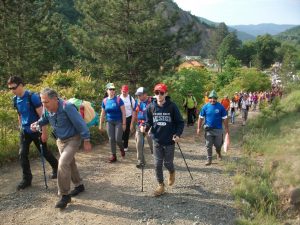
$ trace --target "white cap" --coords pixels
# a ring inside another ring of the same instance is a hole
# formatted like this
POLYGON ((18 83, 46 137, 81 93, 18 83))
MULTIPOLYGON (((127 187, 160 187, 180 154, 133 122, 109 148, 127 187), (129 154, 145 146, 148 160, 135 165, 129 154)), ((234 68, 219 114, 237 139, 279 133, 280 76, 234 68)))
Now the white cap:
POLYGON ((147 92, 146 88, 142 87, 139 87, 136 92, 135 95, 139 95, 147 93, 147 92))

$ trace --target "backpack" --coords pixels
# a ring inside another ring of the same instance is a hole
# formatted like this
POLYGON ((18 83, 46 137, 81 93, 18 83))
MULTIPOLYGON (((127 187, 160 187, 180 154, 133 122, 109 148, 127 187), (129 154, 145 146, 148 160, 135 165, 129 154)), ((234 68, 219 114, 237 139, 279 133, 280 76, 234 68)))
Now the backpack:
MULTIPOLYGON (((31 107, 35 110, 33 110, 36 115, 39 118, 40 117, 36 111, 35 108, 36 110, 36 108, 33 103, 32 100, 32 96, 33 94, 37 94, 39 97, 40 99, 40 97, 39 93, 36 93, 28 91, 29 95, 28 93, 28 99, 26 100, 28 100, 27 104, 28 103, 30 108, 31 107)), ((17 96, 14 96, 13 99, 13 106, 17 111, 17 112, 20 116, 20 113, 17 107, 17 96)))
MULTIPOLYGON (((88 127, 94 126, 98 126, 99 120, 99 115, 95 110, 92 103, 91 102, 75 98, 70 98, 72 99, 66 100, 71 103, 75 106, 82 117, 86 123, 88 127)), ((66 102, 65 100, 64 105, 65 107, 66 102)))
MULTIPOLYGON (((154 99, 150 96, 149 96, 146 104, 146 108, 150 103, 152 103, 154 99)), ((137 112, 141 111, 140 110, 140 105, 141 101, 138 100, 137 109, 139 110, 137 112)))

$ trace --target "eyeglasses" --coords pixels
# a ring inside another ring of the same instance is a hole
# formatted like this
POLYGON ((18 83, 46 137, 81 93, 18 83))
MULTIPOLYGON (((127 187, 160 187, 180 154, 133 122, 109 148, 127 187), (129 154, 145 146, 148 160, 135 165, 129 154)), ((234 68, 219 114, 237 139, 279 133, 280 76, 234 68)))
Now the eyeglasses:
POLYGON ((9 90, 16 90, 18 88, 19 84, 17 84, 17 85, 12 87, 8 87, 9 90))
POLYGON ((159 95, 163 96, 165 93, 166 92, 157 91, 153 92, 156 94, 154 95, 159 95))
POLYGON ((107 90, 114 91, 116 90, 111 88, 107 90))

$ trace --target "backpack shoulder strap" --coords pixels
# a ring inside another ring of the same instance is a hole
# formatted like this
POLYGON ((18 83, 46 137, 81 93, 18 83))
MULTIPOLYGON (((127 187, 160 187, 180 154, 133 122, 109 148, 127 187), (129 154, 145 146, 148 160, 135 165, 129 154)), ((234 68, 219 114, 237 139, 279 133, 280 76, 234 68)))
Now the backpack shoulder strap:
POLYGON ((103 100, 104 105, 105 107, 107 102, 107 98, 106 96, 103 100))
POLYGON ((119 96, 117 96, 117 103, 119 107, 120 105, 121 97, 119 96))
POLYGON ((19 115, 20 115, 20 113, 17 106, 17 97, 16 94, 13 98, 13 106, 16 110, 19 115))

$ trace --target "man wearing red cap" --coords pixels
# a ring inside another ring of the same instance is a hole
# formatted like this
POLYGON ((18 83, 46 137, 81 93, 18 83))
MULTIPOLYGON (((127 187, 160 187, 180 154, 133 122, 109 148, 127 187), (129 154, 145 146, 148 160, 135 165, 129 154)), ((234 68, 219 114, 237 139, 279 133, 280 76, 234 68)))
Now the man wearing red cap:
POLYGON ((154 89, 154 93, 156 98, 153 103, 151 103, 147 109, 147 115, 146 120, 144 126, 140 127, 141 132, 146 132, 151 128, 150 134, 153 140, 153 150, 155 169, 156 177, 159 184, 154 192, 154 196, 159 196, 165 193, 165 189, 163 173, 163 163, 169 172, 168 185, 170 186, 174 184, 175 180, 175 169, 173 164, 175 147, 175 142, 178 142, 184 128, 184 122, 182 117, 176 104, 171 101, 169 96, 167 96, 167 87, 165 84, 161 83, 156 85, 154 89))
POLYGON ((133 109, 134 107, 135 101, 133 97, 129 95, 129 90, 128 85, 123 85, 121 89, 121 93, 120 97, 123 101, 125 106, 126 122, 126 128, 124 132, 122 137, 124 149, 125 152, 128 151, 128 142, 129 138, 130 130, 133 130, 132 117, 133 113, 134 113, 133 109))

